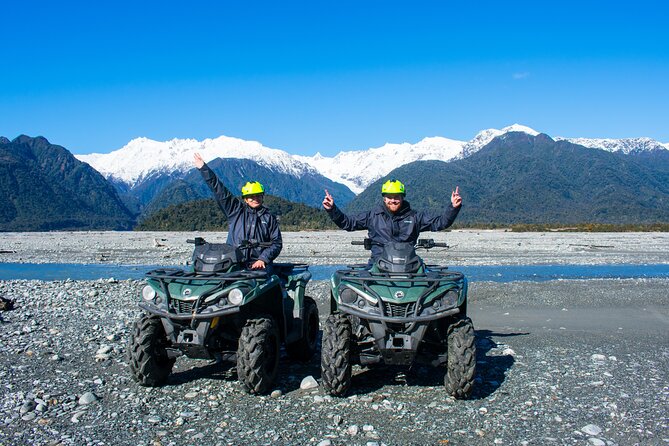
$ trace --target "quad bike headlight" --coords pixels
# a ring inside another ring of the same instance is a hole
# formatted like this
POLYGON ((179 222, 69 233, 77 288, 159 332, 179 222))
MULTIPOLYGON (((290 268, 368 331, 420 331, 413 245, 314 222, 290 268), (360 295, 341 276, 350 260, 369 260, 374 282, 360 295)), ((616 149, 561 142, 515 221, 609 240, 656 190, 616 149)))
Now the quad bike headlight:
POLYGON ((231 290, 228 295, 228 301, 233 305, 239 305, 242 303, 244 295, 242 291, 240 289, 236 288, 232 290, 231 290))
POLYGON ((340 296, 343 303, 351 304, 355 302, 358 296, 352 289, 348 288, 344 288, 341 292, 340 296))
POLYGON ((152 301, 154 300, 156 296, 156 292, 151 286, 147 285, 142 289, 142 298, 147 301, 152 301))
MULTIPOLYGON (((446 309, 455 307, 457 305, 459 294, 451 289, 450 291, 446 292, 440 300, 440 304, 442 309, 446 309)), ((439 302, 439 300, 434 303, 439 302)), ((434 308, 437 309, 437 307, 434 308)))

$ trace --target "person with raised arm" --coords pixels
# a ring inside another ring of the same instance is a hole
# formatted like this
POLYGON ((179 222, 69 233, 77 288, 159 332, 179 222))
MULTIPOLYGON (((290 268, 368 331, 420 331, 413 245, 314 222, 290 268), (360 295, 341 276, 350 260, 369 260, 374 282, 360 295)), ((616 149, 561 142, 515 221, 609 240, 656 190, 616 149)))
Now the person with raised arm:
POLYGON ((263 205, 264 197, 264 188, 262 184, 256 181, 249 181, 241 189, 241 198, 233 195, 223 184, 205 162, 199 153, 194 153, 194 165, 199 171, 214 195, 215 200, 227 218, 229 225, 227 243, 238 248, 243 240, 272 243, 270 246, 253 248, 250 253, 251 261, 249 265, 250 269, 267 269, 280 253, 282 248, 282 237, 276 217, 263 205))
POLYGON ((375 243, 383 245, 389 242, 409 242, 416 243, 421 232, 426 231, 437 231, 445 229, 452 225, 462 207, 462 199, 460 195, 458 185, 452 192, 450 202, 441 214, 432 214, 412 209, 409 202, 405 199, 406 193, 405 185, 397 180, 388 180, 382 185, 381 192, 383 202, 373 209, 353 216, 349 216, 342 212, 335 204, 334 199, 326 189, 322 205, 334 223, 340 228, 347 231, 368 230, 368 236, 372 241, 370 265, 382 254, 382 246, 375 243))

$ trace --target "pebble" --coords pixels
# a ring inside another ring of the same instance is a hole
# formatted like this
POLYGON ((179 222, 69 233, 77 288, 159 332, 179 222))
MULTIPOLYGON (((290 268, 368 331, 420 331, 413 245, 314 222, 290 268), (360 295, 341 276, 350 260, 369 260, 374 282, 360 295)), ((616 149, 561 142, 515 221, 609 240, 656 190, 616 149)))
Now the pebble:
POLYGON ((23 403, 19 411, 22 415, 26 413, 31 412, 35 409, 37 405, 34 401, 30 400, 23 403))
POLYGON ((151 415, 147 417, 147 422, 154 424, 160 423, 162 420, 162 418, 160 416, 156 415, 151 415))
POLYGON ((35 419, 37 415, 36 414, 35 412, 29 412, 22 416, 21 419, 25 421, 31 421, 35 419))
POLYGON ((599 435, 602 431, 602 429, 598 426, 593 424, 589 424, 581 428, 582 432, 588 435, 595 436, 599 435))
POLYGON ((318 383, 314 377, 310 375, 301 380, 300 389, 305 390, 313 389, 318 387, 318 383))
POLYGON ((92 392, 86 392, 80 397, 78 401, 79 405, 87 405, 92 403, 98 400, 99 399, 97 395, 96 395, 92 392))

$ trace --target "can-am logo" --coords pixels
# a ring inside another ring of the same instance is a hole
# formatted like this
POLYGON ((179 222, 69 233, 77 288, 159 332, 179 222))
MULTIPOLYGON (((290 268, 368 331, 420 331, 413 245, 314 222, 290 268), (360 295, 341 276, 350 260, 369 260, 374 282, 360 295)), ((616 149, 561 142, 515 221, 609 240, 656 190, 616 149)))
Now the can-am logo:
POLYGON ((185 296, 190 296, 192 292, 191 289, 186 288, 186 289, 183 290, 182 295, 185 296))
POLYGON ((404 295, 405 295, 403 291, 397 291, 394 293, 394 297, 397 299, 400 299, 404 297, 404 295))

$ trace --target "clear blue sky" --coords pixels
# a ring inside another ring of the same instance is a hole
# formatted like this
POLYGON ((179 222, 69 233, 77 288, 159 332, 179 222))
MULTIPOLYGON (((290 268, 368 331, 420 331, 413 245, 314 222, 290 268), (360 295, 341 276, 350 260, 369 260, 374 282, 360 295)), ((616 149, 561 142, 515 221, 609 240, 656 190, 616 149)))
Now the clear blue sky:
POLYGON ((140 136, 162 141, 174 138, 212 138, 223 135, 252 140, 296 154, 334 154, 338 151, 382 146, 385 142, 416 142, 429 135, 468 140, 480 130, 520 123, 557 137, 649 137, 669 143, 669 7, 665 1, 612 2, 608 1, 362 1, 141 1, 87 2, 22 0, 2 3, 0 29, 0 135, 13 139, 20 134, 41 135, 75 153, 109 152, 140 136))

